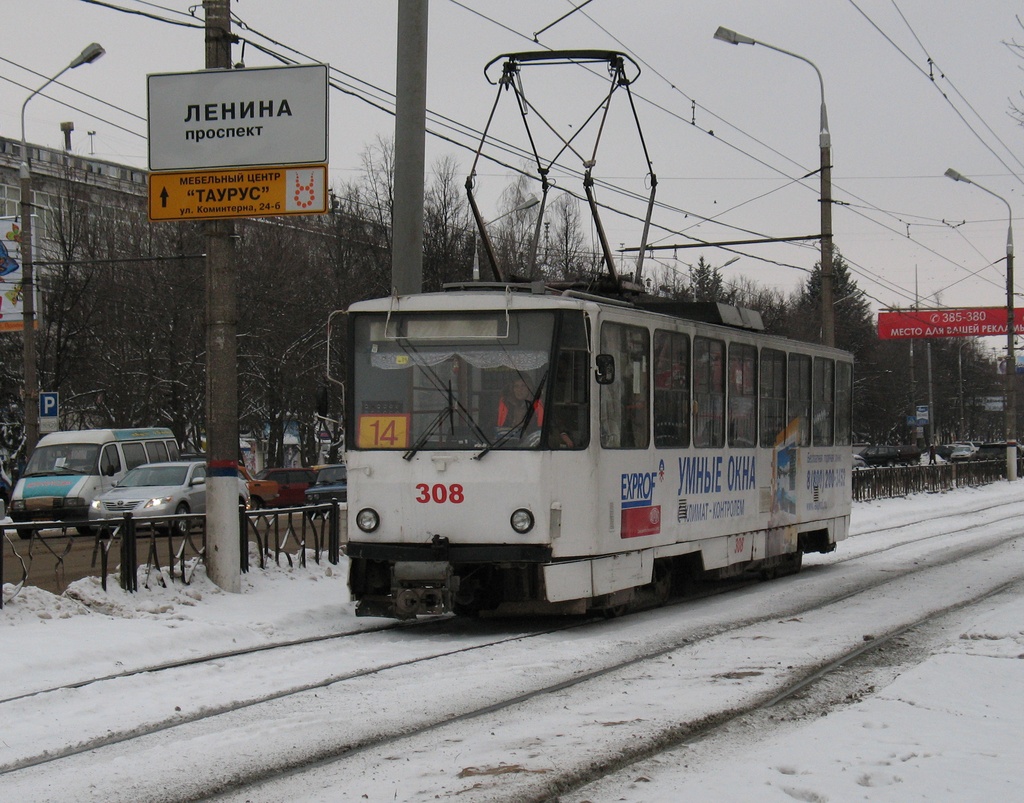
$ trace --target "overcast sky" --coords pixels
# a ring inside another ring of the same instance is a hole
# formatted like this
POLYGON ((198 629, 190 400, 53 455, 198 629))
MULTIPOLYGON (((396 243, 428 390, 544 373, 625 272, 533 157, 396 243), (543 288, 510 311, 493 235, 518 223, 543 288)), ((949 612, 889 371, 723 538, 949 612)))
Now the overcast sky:
MULTIPOLYGON (((726 0, 682 3, 677 0, 595 0, 553 25, 582 0, 430 0, 428 85, 429 126, 455 142, 428 136, 428 162, 450 154, 465 175, 497 94, 484 77, 484 65, 501 54, 528 50, 598 48, 625 51, 642 70, 632 87, 641 128, 660 185, 651 241, 660 244, 811 235, 819 233, 819 195, 818 168, 819 84, 810 65, 761 46, 734 46, 712 39, 719 24, 807 58, 822 72, 832 140, 835 241, 876 308, 913 304, 916 292, 925 306, 993 306, 1005 304, 1006 205, 980 189, 942 177, 951 166, 1007 200, 1016 215, 1022 215, 1023 131, 1009 113, 1012 101, 1024 107, 1024 63, 1005 42, 1024 41, 1019 2, 987 0, 970 5, 919 0, 726 0)), ((19 139, 21 102, 92 40, 108 50, 101 60, 65 74, 61 81, 81 93, 56 86, 28 104, 25 135, 33 143, 61 147, 60 121, 74 121, 74 152, 146 167, 146 74, 203 69, 203 31, 121 11, 112 6, 196 26, 202 23, 198 0, 111 0, 105 5, 85 0, 3 0, 8 25, 0 58, 0 133, 19 139)), ((330 92, 330 180, 336 185, 359 178, 362 152, 378 137, 393 137, 394 118, 367 101, 393 110, 397 2, 388 0, 232 0, 239 36, 300 62, 328 62, 333 80, 358 93, 330 92)), ((601 201, 634 217, 604 213, 612 248, 640 243, 647 169, 625 94, 616 92, 594 166, 601 201)), ((659 251, 657 263, 685 273, 701 254, 715 266, 742 255, 723 272, 728 281, 744 275, 787 291, 797 286, 818 259, 818 241, 804 243, 659 251)), ((566 137, 576 131, 607 90, 605 77, 574 67, 534 67, 522 70, 523 89, 537 110, 530 123, 541 131, 545 120, 566 137)), ((477 188, 487 217, 500 214, 496 198, 511 179, 511 169, 486 159, 479 164, 477 188)), ((502 96, 490 132, 520 149, 529 147, 513 99, 502 96)), ((580 158, 569 152, 552 172, 557 184, 580 193, 580 158)), ((234 48, 233 59, 253 68, 281 63, 252 45, 234 48)), ((487 147, 484 152, 516 167, 529 166, 523 158, 487 147)), ((577 140, 584 156, 594 150, 593 124, 577 140)), ((549 162, 556 154, 549 146, 540 156, 549 162)))

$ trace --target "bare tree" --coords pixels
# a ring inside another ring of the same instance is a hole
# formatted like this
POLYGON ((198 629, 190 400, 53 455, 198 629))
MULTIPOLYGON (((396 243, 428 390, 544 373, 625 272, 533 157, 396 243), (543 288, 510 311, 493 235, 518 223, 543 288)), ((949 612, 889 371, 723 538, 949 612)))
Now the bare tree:
POLYGON ((444 283, 470 279, 474 239, 468 205, 459 180, 459 165, 453 157, 443 157, 433 165, 433 178, 425 193, 424 224, 424 290, 438 290, 444 283))
POLYGON ((549 278, 562 281, 579 279, 592 273, 594 268, 592 249, 587 249, 583 229, 578 199, 567 193, 558 196, 551 205, 548 235, 545 240, 544 250, 546 274, 549 278))

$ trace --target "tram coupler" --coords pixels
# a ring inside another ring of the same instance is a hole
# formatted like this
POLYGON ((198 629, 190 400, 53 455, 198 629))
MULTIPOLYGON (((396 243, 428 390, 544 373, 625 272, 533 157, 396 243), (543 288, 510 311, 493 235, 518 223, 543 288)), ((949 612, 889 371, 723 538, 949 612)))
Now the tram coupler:
POLYGON ((437 615, 451 612, 453 598, 458 589, 459 578, 453 574, 451 564, 441 561, 400 561, 393 564, 391 573, 392 581, 391 595, 367 596, 361 599, 356 609, 356 616, 377 616, 400 619, 411 619, 421 615, 437 615))

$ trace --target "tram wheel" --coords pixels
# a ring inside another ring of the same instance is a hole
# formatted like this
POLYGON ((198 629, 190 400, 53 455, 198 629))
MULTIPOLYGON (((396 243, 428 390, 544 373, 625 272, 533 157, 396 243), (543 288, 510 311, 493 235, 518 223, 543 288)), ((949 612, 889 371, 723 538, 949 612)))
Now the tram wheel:
POLYGON ((629 604, 621 604, 603 608, 601 612, 605 619, 613 619, 623 617, 629 610, 629 604))
POLYGON ((672 569, 671 564, 667 561, 656 561, 654 568, 654 574, 651 586, 653 593, 653 601, 655 607, 660 607, 666 604, 671 597, 672 587, 672 569))

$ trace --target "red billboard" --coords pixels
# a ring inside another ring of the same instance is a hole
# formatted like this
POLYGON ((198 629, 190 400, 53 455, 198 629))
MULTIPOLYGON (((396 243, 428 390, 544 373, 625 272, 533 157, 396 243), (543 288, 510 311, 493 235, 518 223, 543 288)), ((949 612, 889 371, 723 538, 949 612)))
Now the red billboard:
MULTIPOLYGON (((1007 307, 983 307, 962 309, 917 309, 881 311, 878 316, 878 334, 880 339, 905 339, 920 338, 1005 336, 1007 332, 1007 307)), ((1014 326, 1016 334, 1024 334, 1024 309, 1015 309, 1014 326)))

